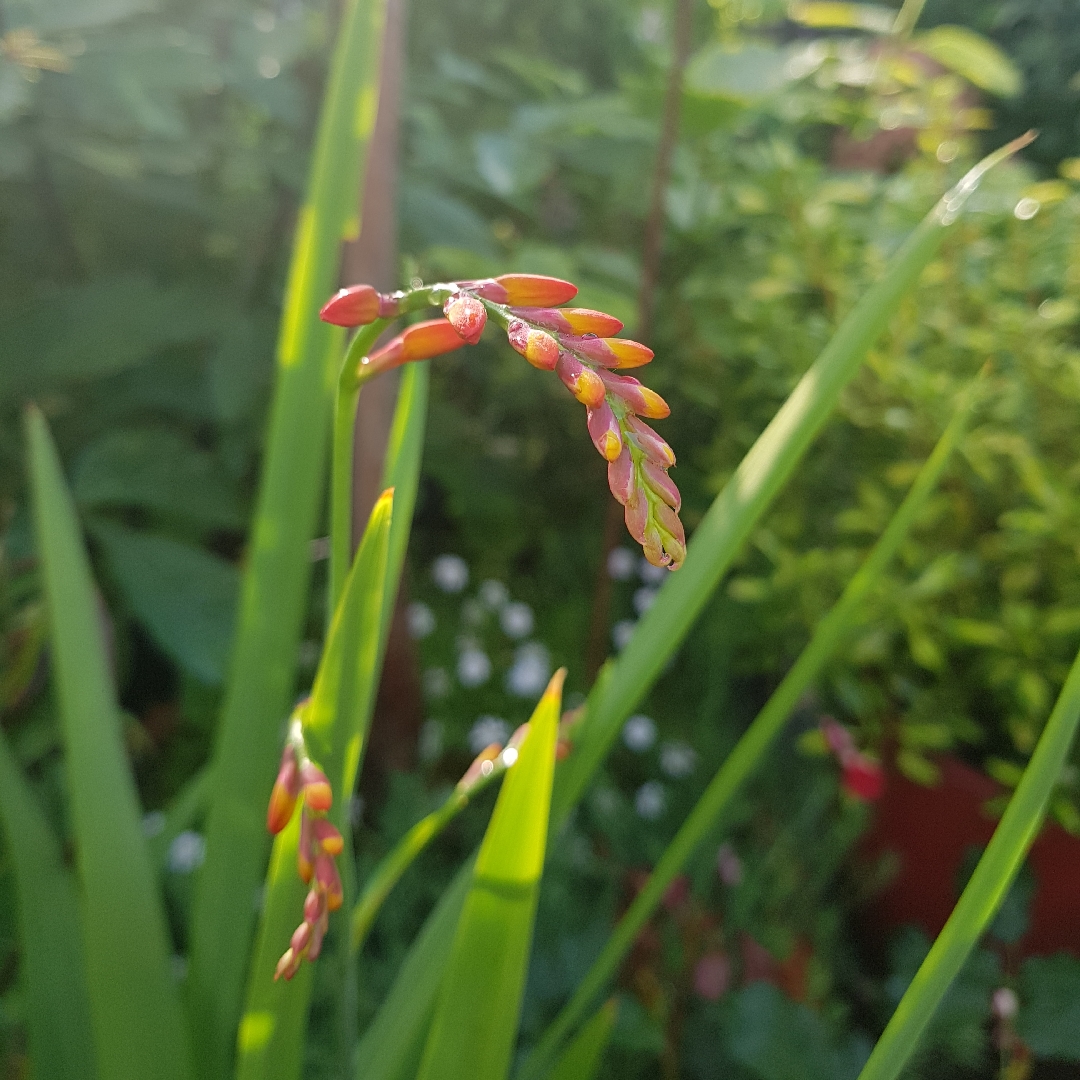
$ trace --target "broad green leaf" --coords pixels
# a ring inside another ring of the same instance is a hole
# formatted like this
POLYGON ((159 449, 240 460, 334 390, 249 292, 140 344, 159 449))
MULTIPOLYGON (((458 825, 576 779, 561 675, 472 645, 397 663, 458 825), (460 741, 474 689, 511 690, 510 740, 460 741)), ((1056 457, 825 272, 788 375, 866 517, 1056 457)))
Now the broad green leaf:
POLYGON ((829 0, 810 0, 810 2, 798 2, 790 5, 788 11, 789 18, 806 26, 821 29, 859 29, 876 34, 887 34, 892 30, 896 17, 896 12, 880 5, 837 2, 829 0))
POLYGON ((735 50, 717 42, 705 47, 692 58, 686 70, 686 88, 696 94, 748 102, 766 97, 784 86, 788 80, 787 67, 789 56, 788 50, 760 45, 749 44, 735 50))
POLYGON ((205 685, 216 685, 223 682, 232 634, 238 584, 237 570, 230 563, 206 550, 159 535, 134 531, 100 519, 91 522, 92 535, 101 545, 111 574, 131 610, 163 650, 205 685))
MULTIPOLYGON (((678 647, 731 564, 743 542, 779 493, 834 408, 841 392, 860 367, 868 348, 882 331, 904 295, 936 252, 946 231, 958 217, 965 202, 989 168, 1031 140, 1023 138, 984 160, 942 199, 891 260, 885 275, 848 315, 832 339, 748 453, 695 531, 683 568, 668 577, 632 639, 611 669, 606 669, 591 691, 582 733, 569 760, 556 777, 552 814, 553 831, 559 830, 582 795, 627 716, 647 692, 678 647)), ((448 947, 444 928, 452 923, 446 904, 436 909, 443 930, 422 933, 415 942, 386 1002, 371 1026, 384 1040, 390 1031, 404 1045, 421 1037, 418 1031, 386 1015, 389 1005, 409 1001, 411 1021, 423 1025, 430 1006, 431 971, 441 966, 448 947)), ((361 1063, 358 1074, 361 1080, 402 1080, 397 1073, 361 1063)))
MULTIPOLYGON (((349 806, 378 684, 383 598, 387 583, 387 565, 393 495, 389 490, 376 503, 334 616, 309 703, 304 710, 304 731, 309 753, 330 778, 336 797, 329 817, 347 838, 349 834, 349 806)), ((306 962, 292 982, 273 981, 275 967, 301 917, 306 886, 297 875, 299 820, 298 812, 289 827, 276 837, 266 887, 266 896, 251 969, 248 998, 237 1041, 237 1080, 277 1080, 300 1077, 311 980, 311 965, 306 962)))
POLYGON ((73 875, 64 865, 59 843, 35 802, 34 793, 24 779, 4 737, 0 735, 0 829, 14 865, 20 940, 19 966, 26 995, 26 1023, 33 1074, 36 1080, 92 1080, 95 1075, 89 999, 84 965, 79 900, 73 875))
POLYGON ((240 529, 244 523, 238 493, 212 454, 198 449, 175 432, 165 428, 137 428, 110 432, 93 442, 81 453, 73 471, 72 486, 76 500, 81 507, 135 506, 205 528, 240 529))
POLYGON ((417 1080, 502 1080, 507 1075, 515 1043, 545 852, 564 668, 552 678, 531 719, 529 731, 521 746, 519 760, 506 778, 479 852, 446 967, 417 1080))
POLYGON ((969 29, 960 26, 942 25, 918 36, 913 42, 918 48, 950 70, 955 72, 979 88, 1002 97, 1014 97, 1023 89, 1023 77, 1011 60, 992 41, 969 29))
POLYGON ((610 1039, 618 1014, 618 998, 612 998, 593 1015, 566 1049, 550 1074, 550 1080, 592 1080, 598 1069, 604 1052, 610 1039))
POLYGON ((879 582, 936 486, 968 424, 981 384, 981 378, 964 391, 955 415, 915 479, 910 490, 858 571, 854 574, 835 606, 819 621, 807 646, 714 776, 630 906, 571 999, 544 1034, 522 1072, 523 1080, 542 1075, 561 1043, 582 1018, 614 974, 674 880, 706 838, 715 836, 716 825, 738 791, 762 762, 801 698, 811 689, 824 666, 856 629, 864 601, 879 582))
POLYGON ((904 995, 860 1075, 859 1080, 895 1080, 903 1071, 941 1002, 1003 902, 1043 822, 1049 801, 1068 756, 1080 718, 1080 658, 1078 654, 1021 780, 957 904, 904 995))
POLYGON ((1080 1062, 1080 961, 1068 954, 1061 953, 1050 957, 1033 957, 1026 960, 1021 969, 1020 992, 1021 1006, 1016 1019, 1017 1034, 1038 1057, 1080 1062))
POLYGON ((109 1080, 188 1080, 188 1035, 172 971, 166 923, 141 826, 139 807, 122 740, 119 714, 102 635, 99 606, 71 497, 65 486, 57 453, 41 413, 31 408, 26 417, 36 534, 50 622, 54 675, 66 756, 68 786, 82 900, 84 943, 98 1075, 109 1080))
POLYGON ((262 476, 238 612, 236 638, 214 760, 215 790, 207 823, 207 853, 199 878, 192 921, 192 955, 187 987, 200 1080, 223 1080, 230 1068, 249 964, 256 898, 265 873, 268 848, 264 815, 280 748, 278 734, 291 703, 310 572, 309 548, 323 496, 327 437, 335 382, 343 341, 342 331, 319 321, 318 312, 337 284, 341 240, 357 235, 358 190, 377 110, 379 66, 386 0, 348 0, 343 11, 318 129, 306 197, 299 214, 277 351, 278 369, 262 476))

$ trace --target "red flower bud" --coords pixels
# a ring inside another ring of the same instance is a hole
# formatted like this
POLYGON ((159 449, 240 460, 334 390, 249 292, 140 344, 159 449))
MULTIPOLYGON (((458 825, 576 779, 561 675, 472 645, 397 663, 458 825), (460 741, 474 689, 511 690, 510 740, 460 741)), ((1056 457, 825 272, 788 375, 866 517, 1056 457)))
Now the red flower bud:
POLYGON ((297 954, 303 954, 310 942, 312 934, 312 926, 309 922, 304 921, 297 927, 292 936, 290 946, 293 952, 297 954))
POLYGON ((681 508, 681 496, 676 486, 669 476, 666 470, 646 457, 641 463, 641 472, 646 485, 676 512, 681 508))
POLYGON ((625 504, 625 521, 628 531, 638 543, 644 543, 646 528, 648 521, 648 502, 643 492, 636 488, 625 504))
POLYGON ((844 790, 852 797, 860 801, 876 801, 884 791, 885 778, 883 770, 879 763, 861 754, 856 753, 848 758, 843 765, 842 782, 844 790))
POLYGON ((323 771, 308 760, 300 767, 300 780, 305 803, 313 811, 323 813, 331 809, 333 798, 330 783, 323 771))
POLYGON ((446 319, 434 319, 413 324, 385 345, 360 361, 357 373, 359 378, 366 379, 407 362, 432 358, 464 346, 466 342, 446 319))
POLYGON ((587 409, 587 423, 590 436, 600 454, 610 463, 619 457, 623 449, 622 439, 618 423, 610 407, 604 402, 595 409, 587 409))
POLYGON ((594 335, 601 338, 611 337, 619 332, 623 327, 623 322, 607 314, 589 309, 571 308, 559 309, 535 308, 513 308, 510 313, 546 329, 570 335, 594 335))
POLYGON ((298 970, 302 959, 292 948, 288 948, 279 960, 274 975, 274 981, 284 978, 287 981, 291 980, 298 970))
POLYGON ((603 339, 599 338, 562 336, 561 340, 565 347, 607 368, 635 368, 649 363, 654 357, 653 351, 640 343, 628 339, 614 338, 603 339))
POLYGON ((476 295, 497 303, 518 306, 552 307, 567 302, 577 294, 577 288, 572 283, 559 279, 540 275, 520 274, 506 274, 496 278, 477 282, 461 283, 476 295))
POLYGON ((323 306, 320 312, 321 321, 344 327, 352 327, 369 324, 380 316, 380 295, 371 285, 359 284, 341 290, 323 306))
POLYGON ((287 745, 283 754, 279 771, 272 790, 267 813, 267 829, 273 836, 283 830, 290 821, 295 808, 300 788, 299 770, 293 748, 287 745))
POLYGON ((559 377, 578 401, 590 408, 597 408, 605 400, 605 386, 599 374, 582 363, 568 352, 561 351, 555 370, 559 377))
POLYGON ((341 880, 334 862, 330 856, 324 853, 319 853, 315 860, 315 885, 326 894, 327 909, 332 912, 340 908, 343 902, 343 890, 341 880))
POLYGON ((559 346, 553 337, 544 331, 532 329, 523 320, 513 319, 508 324, 507 332, 510 345, 531 364, 541 370, 554 370, 559 357, 559 346))
POLYGON ((447 319, 457 333, 469 344, 476 344, 480 339, 487 320, 487 312, 483 304, 475 297, 467 293, 458 293, 448 299, 443 309, 447 319))
POLYGON ((664 468, 674 465, 676 461, 674 453, 669 445, 653 430, 634 416, 627 416, 626 421, 627 429, 631 440, 647 457, 664 468))
POLYGON ((321 850, 331 856, 340 855, 344 848, 344 843, 342 835, 332 823, 322 817, 313 821, 312 830, 315 841, 321 850))
POLYGON ((631 498, 634 491, 634 468, 629 448, 624 446, 618 458, 608 464, 608 483, 613 495, 620 504, 626 505, 631 498))
POLYGON ((305 898, 303 913, 305 921, 314 925, 326 912, 325 898, 322 892, 317 889, 311 889, 305 898))
POLYGON ((670 415, 670 408, 661 396, 643 385, 635 378, 628 376, 620 376, 603 369, 599 374, 607 390, 614 394, 627 404, 634 413, 654 419, 662 419, 670 415))
POLYGON ((327 928, 323 920, 313 926, 311 942, 308 947, 307 958, 312 962, 316 960, 321 953, 321 949, 327 928))
POLYGON ((857 752, 853 738, 849 730, 830 716, 826 716, 821 719, 819 726, 828 748, 841 761, 857 752))

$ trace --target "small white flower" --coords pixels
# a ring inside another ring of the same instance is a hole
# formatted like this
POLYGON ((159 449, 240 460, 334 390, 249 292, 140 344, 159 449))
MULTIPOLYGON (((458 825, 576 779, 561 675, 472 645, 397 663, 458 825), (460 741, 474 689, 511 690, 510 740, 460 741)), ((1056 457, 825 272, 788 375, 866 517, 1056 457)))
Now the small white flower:
POLYGON ((464 560, 457 555, 445 554, 436 558, 432 565, 432 577, 438 588, 447 593, 460 593, 467 586, 469 578, 468 568, 464 560))
POLYGON ((541 643, 529 642, 519 647, 516 651, 513 665, 507 673, 505 681, 507 690, 515 696, 527 698, 537 696, 543 691, 551 675, 551 661, 547 650, 541 643))
POLYGON ((532 609, 526 604, 522 602, 511 602, 504 606, 500 614, 500 624, 505 634, 513 639, 520 639, 526 637, 532 632, 534 625, 534 615, 532 609))
POLYGON ((160 811, 153 811, 146 814, 142 820, 142 830, 145 837, 152 838, 158 835, 164 830, 166 823, 166 817, 164 813, 160 811))
POLYGON ((647 715, 637 714, 630 717, 623 726, 623 740, 627 747, 637 753, 643 753, 647 751, 654 745, 657 736, 656 725, 647 715))
POLYGON ((662 745, 660 752, 660 768, 668 776, 674 779, 684 778, 692 774, 696 766, 697 760, 697 754, 691 746, 683 742, 667 742, 662 745))
POLYGON ((505 744, 511 732, 509 724, 501 718, 491 715, 480 715, 470 729, 468 735, 468 744, 472 754, 479 754, 484 748, 493 743, 505 744))
POLYGON ((443 699, 451 691, 451 683, 450 676, 443 667, 433 667, 425 670, 423 674, 423 686, 425 695, 434 700, 443 699))
POLYGON ((411 637, 418 640, 428 637, 436 628, 436 618, 430 607, 421 602, 413 602, 407 607, 406 617, 408 632, 411 637))
POLYGON ((488 681, 492 672, 492 664, 490 658, 480 649, 473 647, 464 648, 458 657, 457 671, 458 679, 465 688, 474 688, 482 685, 488 681))
POLYGON ((442 723, 435 719, 429 719, 423 723, 419 733, 418 744, 419 757, 423 763, 428 764, 436 760, 441 753, 444 743, 444 731, 442 723))
POLYGON ((487 579, 479 586, 479 596, 482 603, 491 610, 497 610, 505 604, 509 597, 507 587, 500 581, 493 579, 487 579))
POLYGON ((639 816, 646 820, 656 820, 663 814, 666 808, 666 793, 662 784, 657 781, 648 781, 640 786, 634 796, 635 809, 639 816))
POLYGON ((629 642, 636 628, 636 621, 627 619, 616 622, 612 629, 612 635, 613 643, 617 651, 622 651, 629 642))
POLYGON ((609 553, 607 561, 607 573, 613 580, 624 581, 629 580, 634 572, 637 561, 635 554, 628 548, 620 546, 612 549, 609 553))
POLYGON ((633 603, 635 610, 639 615, 643 615, 654 603, 658 592, 655 588, 643 587, 636 590, 633 597, 633 603))
POLYGON ((175 873, 189 873, 196 869, 203 863, 205 856, 205 838, 200 834, 190 830, 182 832, 175 838, 170 846, 168 858, 169 869, 175 873))
POLYGON ((1019 1002, 1015 991, 1008 987, 998 987, 992 995, 992 1013, 996 1018, 1006 1020, 1014 1018, 1018 1012, 1019 1002))
POLYGON ((641 580, 646 584, 655 586, 661 584, 666 578, 669 572, 665 567, 656 566, 645 559, 641 558, 638 565, 638 570, 641 580))

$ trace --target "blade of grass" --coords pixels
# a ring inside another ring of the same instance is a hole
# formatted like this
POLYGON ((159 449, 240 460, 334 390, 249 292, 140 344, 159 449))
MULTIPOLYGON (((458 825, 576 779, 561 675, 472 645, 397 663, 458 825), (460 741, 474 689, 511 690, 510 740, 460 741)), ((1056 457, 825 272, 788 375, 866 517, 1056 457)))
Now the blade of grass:
POLYGON ((40 411, 28 408, 26 418, 35 527, 49 617, 54 675, 67 764, 67 780, 82 900, 84 947, 98 1075, 113 1080, 186 1080, 190 1077, 188 1035, 170 964, 170 949, 162 905, 141 826, 141 814, 122 739, 119 714, 103 639, 97 598, 73 503, 63 479, 59 458, 40 411))
POLYGON ((554 675, 534 712, 516 764, 504 782, 477 859, 439 993, 417 1080, 502 1080, 507 1075, 515 1042, 547 839, 549 810, 565 668, 554 675))
POLYGON ((271 787, 279 747, 278 729, 291 704, 310 567, 309 548, 322 495, 328 422, 343 340, 341 331, 319 321, 318 310, 336 285, 341 241, 359 232, 354 210, 364 157, 374 124, 385 0, 348 0, 329 72, 305 202, 299 215, 278 346, 278 377, 271 413, 266 456, 241 595, 231 668, 215 752, 214 793, 208 818, 206 860, 200 872, 192 921, 192 956, 187 988, 201 1080, 222 1080, 229 1071, 250 953, 256 898, 266 866, 265 804, 271 787))
MULTIPOLYGON (((329 817, 347 839, 350 833, 349 807, 377 686, 380 626, 382 617, 394 493, 386 491, 374 507, 332 623, 311 696, 304 715, 304 733, 309 753, 330 778, 336 797, 329 817)), ((237 1041, 237 1080, 277 1080, 300 1077, 311 982, 311 964, 304 964, 292 982, 273 981, 275 966, 300 918, 307 887, 297 875, 298 813, 288 828, 276 838, 268 876, 265 905, 259 927, 247 1002, 237 1041)))
POLYGON ((19 963, 26 997, 25 1018, 33 1076, 38 1080, 93 1080, 95 1073, 91 1018, 83 956, 78 896, 72 873, 64 866, 59 843, 35 802, 35 796, 12 755, 5 738, 0 735, 0 826, 14 867, 20 946, 19 963))
POLYGON ((859 1076, 859 1080, 895 1080, 910 1060, 929 1021, 970 954, 993 919, 1012 884, 1043 821, 1047 805, 1069 753, 1080 717, 1080 658, 1078 654, 1032 756, 1002 818, 949 919, 913 979, 859 1076))
POLYGON ((618 1013, 618 998, 612 998, 596 1012, 566 1049, 550 1074, 550 1080, 591 1080, 598 1068, 604 1051, 610 1039, 618 1013))
MULTIPOLYGON (((892 258, 885 275, 856 306, 741 463, 694 533, 686 561, 677 573, 669 575, 658 596, 608 676, 593 685, 575 752, 557 774, 551 814, 552 830, 558 832, 580 798, 630 711, 651 687, 719 583, 744 540, 764 514, 831 413, 842 390, 858 370, 867 351, 894 311, 898 302, 936 252, 947 229, 957 219, 967 198, 990 168, 1031 141, 1030 133, 989 156, 961 180, 935 207, 892 258)), ((435 931, 419 935, 369 1033, 387 1050, 390 1033, 403 1045, 411 1045, 421 1035, 387 1012, 391 1004, 405 1017, 404 1002, 414 1023, 425 1023, 431 1004, 418 998, 439 984, 430 974, 443 963, 450 944, 435 931), (424 986, 410 982, 421 972, 424 986)), ((358 1080, 402 1080, 397 1056, 389 1052, 360 1063, 358 1080)), ((441 902, 436 910, 443 936, 454 923, 441 902)))
POLYGON ((644 926, 656 911, 668 888, 701 843, 712 834, 731 800, 760 764, 801 698, 808 691, 836 650, 857 626, 862 603, 879 581, 941 477, 968 424, 982 381, 978 379, 964 390, 956 412, 873 549, 846 586, 838 602, 817 625, 809 643, 714 776, 619 923, 571 999, 548 1028, 520 1072, 520 1080, 532 1080, 545 1074, 560 1046, 612 978, 644 926))
POLYGON ((987 170, 1031 141, 1031 134, 1013 141, 981 162, 942 198, 891 259, 885 275, 859 301, 739 465, 694 532, 685 562, 678 572, 670 574, 624 650, 602 692, 590 694, 582 736, 558 778, 553 804, 553 819, 560 824, 580 798, 628 715, 651 687, 713 593, 742 544, 790 476, 835 407, 841 392, 858 370, 870 346, 883 331, 902 298, 937 251, 948 227, 956 221, 965 203, 987 170))

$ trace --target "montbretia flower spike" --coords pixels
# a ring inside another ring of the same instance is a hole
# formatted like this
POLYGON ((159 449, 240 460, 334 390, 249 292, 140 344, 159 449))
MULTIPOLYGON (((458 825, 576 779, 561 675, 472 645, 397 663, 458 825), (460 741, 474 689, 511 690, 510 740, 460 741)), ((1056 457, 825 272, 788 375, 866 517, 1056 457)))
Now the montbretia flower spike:
POLYGON ((279 773, 272 792, 268 814, 268 830, 276 835, 290 823, 298 803, 300 807, 297 860, 298 875, 310 888, 303 908, 303 921, 293 934, 289 947, 279 960, 274 977, 289 980, 295 975, 304 959, 313 960, 319 955, 328 924, 328 914, 342 906, 344 897, 341 879, 334 859, 344 851, 344 837, 326 815, 333 805, 333 795, 330 783, 324 772, 308 756, 303 730, 306 701, 298 705, 291 719, 279 773))
MULTIPOLYGON (((392 294, 380 294, 370 286, 358 285, 342 290, 323 307, 322 319, 339 325, 358 326, 435 306, 443 308, 444 318, 414 324, 358 362, 354 375, 358 382, 410 361, 428 359, 478 341, 489 320, 505 329, 510 346, 538 370, 553 371, 576 399, 586 407, 589 436, 607 464, 609 488, 625 510, 626 525, 651 563, 676 569, 685 557, 685 533, 678 515, 682 498, 667 472, 675 463, 675 455, 668 443, 641 419, 660 420, 671 414, 666 401, 636 378, 616 372, 643 366, 653 360, 653 351, 641 343, 616 337, 624 325, 614 317, 592 309, 562 307, 578 293, 572 282, 540 275, 508 274, 493 278, 418 286, 392 294)), ((275 821, 293 810, 288 801, 288 777, 282 776, 281 795, 271 809, 275 821)), ((314 852, 308 862, 311 875, 316 875, 314 852)))

